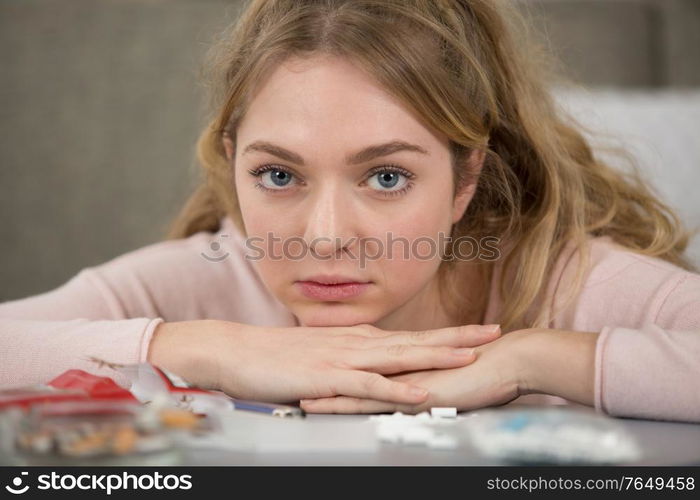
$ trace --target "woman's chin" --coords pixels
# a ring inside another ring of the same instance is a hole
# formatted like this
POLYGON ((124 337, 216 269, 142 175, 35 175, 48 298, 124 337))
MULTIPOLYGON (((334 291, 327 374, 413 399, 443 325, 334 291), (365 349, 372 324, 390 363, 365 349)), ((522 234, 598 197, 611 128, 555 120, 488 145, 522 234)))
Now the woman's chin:
POLYGON ((298 319, 301 326, 315 327, 320 326, 330 327, 353 326, 361 324, 371 324, 378 320, 376 315, 362 310, 356 305, 337 303, 324 303, 316 306, 306 307, 299 311, 295 311, 295 315, 298 319))

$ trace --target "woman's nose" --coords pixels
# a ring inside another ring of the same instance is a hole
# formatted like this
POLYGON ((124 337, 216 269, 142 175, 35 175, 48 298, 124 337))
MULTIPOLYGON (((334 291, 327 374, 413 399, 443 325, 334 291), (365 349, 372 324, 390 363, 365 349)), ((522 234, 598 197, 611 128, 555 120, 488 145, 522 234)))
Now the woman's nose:
POLYGON ((323 257, 333 256, 349 244, 353 240, 350 228, 354 222, 349 205, 335 189, 328 189, 319 194, 308 215, 305 240, 314 256, 323 257))

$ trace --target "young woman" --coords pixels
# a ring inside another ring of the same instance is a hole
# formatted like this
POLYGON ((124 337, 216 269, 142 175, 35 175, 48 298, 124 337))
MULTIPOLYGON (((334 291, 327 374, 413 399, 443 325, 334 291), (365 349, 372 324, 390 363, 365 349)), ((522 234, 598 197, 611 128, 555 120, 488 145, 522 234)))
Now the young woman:
POLYGON ((513 402, 585 404, 611 415, 700 422, 700 277, 683 257, 688 238, 675 215, 637 178, 621 174, 597 159, 574 121, 565 116, 550 96, 551 75, 513 6, 492 0, 256 0, 249 3, 237 22, 215 46, 210 59, 213 117, 200 139, 197 152, 206 177, 172 225, 171 238, 86 269, 54 291, 0 305, 1 383, 7 385, 42 382, 71 367, 120 378, 88 361, 91 356, 119 363, 153 362, 198 385, 240 397, 289 402, 298 401, 308 412, 417 412, 431 406, 455 406, 462 410, 513 402))

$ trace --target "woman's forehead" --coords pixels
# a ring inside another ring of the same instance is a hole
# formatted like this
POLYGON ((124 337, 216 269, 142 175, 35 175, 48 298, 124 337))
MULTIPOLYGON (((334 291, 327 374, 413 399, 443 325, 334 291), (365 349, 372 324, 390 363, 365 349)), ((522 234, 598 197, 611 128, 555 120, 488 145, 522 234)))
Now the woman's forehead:
POLYGON ((289 148, 302 147, 306 150, 342 144, 346 152, 371 145, 399 140, 419 145, 430 152, 448 144, 445 138, 424 126, 412 110, 408 109, 365 74, 350 63, 340 59, 320 58, 316 60, 296 61, 279 65, 258 88, 238 128, 239 143, 243 148, 247 144, 258 140, 286 144, 289 148))

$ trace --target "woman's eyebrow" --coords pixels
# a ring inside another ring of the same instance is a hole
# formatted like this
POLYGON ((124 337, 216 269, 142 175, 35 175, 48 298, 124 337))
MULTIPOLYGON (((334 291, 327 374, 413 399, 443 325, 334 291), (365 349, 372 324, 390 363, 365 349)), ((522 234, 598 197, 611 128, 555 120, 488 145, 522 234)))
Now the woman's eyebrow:
MULTIPOLYGON (((385 143, 369 146, 347 157, 346 160, 347 164, 354 165, 363 163, 379 157, 386 156, 401 151, 409 151, 427 155, 429 154, 425 149, 420 146, 399 140, 396 140, 385 143)), ((263 152, 276 156, 284 160, 302 166, 306 165, 303 158, 298 154, 267 141, 258 140, 251 143, 244 148, 243 154, 254 151, 263 152)))

